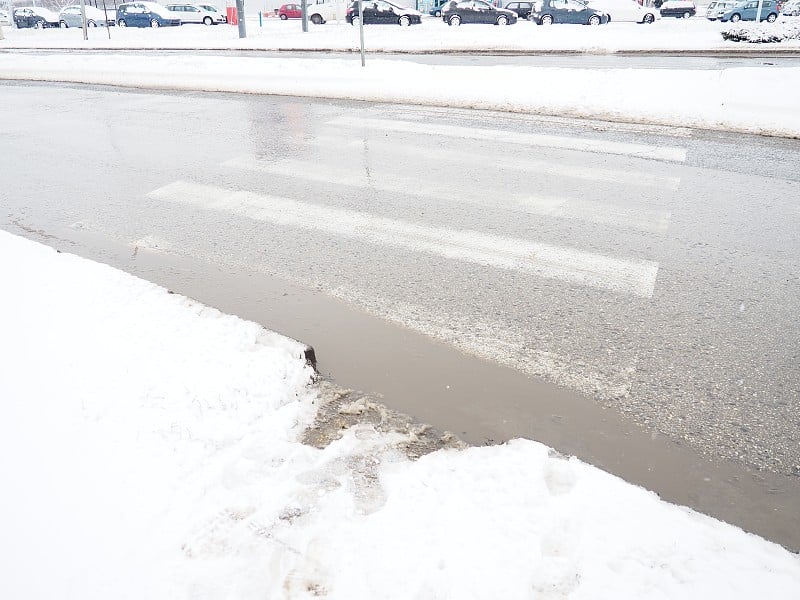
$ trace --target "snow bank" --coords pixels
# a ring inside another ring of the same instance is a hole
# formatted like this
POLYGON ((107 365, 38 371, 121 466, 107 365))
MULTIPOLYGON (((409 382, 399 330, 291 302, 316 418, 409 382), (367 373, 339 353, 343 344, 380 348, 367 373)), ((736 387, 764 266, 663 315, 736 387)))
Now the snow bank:
POLYGON ((758 23, 752 22, 745 23, 740 22, 735 25, 731 25, 721 31, 722 39, 737 42, 762 43, 779 43, 794 40, 800 40, 800 19, 787 20, 770 24, 765 22, 758 23))
POLYGON ((144 61, 135 56, 95 55, 89 56, 57 55, 43 56, 0 54, 0 78, 8 79, 106 84, 142 88, 237 92, 346 99, 488 109, 728 130, 789 136, 800 136, 800 115, 795 109, 800 85, 800 68, 737 68, 718 70, 622 69, 595 70, 509 66, 490 67, 427 65, 404 61, 370 59, 365 69, 357 59, 301 59, 201 56, 154 56, 144 61))
POLYGON ((312 372, 300 357, 302 345, 113 269, 0 232, 0 396, 3 412, 0 427, 3 533, 0 537, 0 598, 120 599, 325 598, 339 599, 484 598, 524 599, 545 597, 698 600, 712 597, 792 599, 800 587, 800 557, 729 525, 673 505, 575 459, 560 458, 537 442, 518 440, 503 446, 437 452, 412 463, 397 448, 397 435, 379 434, 369 425, 356 426, 322 450, 300 444, 300 432, 314 419, 315 390, 308 387, 312 372))

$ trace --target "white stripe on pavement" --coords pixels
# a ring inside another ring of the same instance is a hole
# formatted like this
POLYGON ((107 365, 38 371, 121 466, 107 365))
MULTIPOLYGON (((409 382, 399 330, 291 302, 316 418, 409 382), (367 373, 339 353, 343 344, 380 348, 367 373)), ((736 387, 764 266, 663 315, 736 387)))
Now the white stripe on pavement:
POLYGON ((506 144, 510 143, 529 146, 554 148, 599 153, 622 155, 651 159, 678 162, 684 162, 687 157, 687 149, 669 146, 654 146, 596 139, 536 134, 512 131, 464 127, 426 122, 422 123, 398 120, 350 117, 342 116, 325 122, 326 124, 345 127, 351 130, 355 128, 367 128, 377 130, 420 134, 433 136, 437 135, 457 138, 490 141, 506 144))
POLYGON ((514 238, 489 235, 475 231, 450 229, 423 225, 375 216, 365 213, 248 192, 178 181, 148 193, 149 198, 178 203, 195 205, 208 210, 222 211, 285 226, 318 231, 386 246, 392 246, 497 268, 533 273, 539 276, 649 298, 653 294, 659 263, 643 260, 624 260, 568 248, 514 238))
MULTIPOLYGON (((347 186, 408 195, 448 202, 454 205, 469 203, 484 206, 490 193, 474 186, 454 189, 450 183, 432 178, 421 185, 418 177, 412 180, 389 171, 372 172, 368 174, 350 169, 331 167, 316 161, 312 168, 307 161, 286 159, 278 161, 264 160, 252 155, 246 155, 223 161, 222 167, 232 168, 283 176, 296 176, 304 180, 339 186, 347 186)), ((497 197, 495 208, 506 208, 532 214, 557 218, 571 219, 650 232, 659 233, 667 230, 671 221, 671 214, 667 211, 633 208, 586 200, 575 200, 567 198, 508 193, 490 195, 497 197)))

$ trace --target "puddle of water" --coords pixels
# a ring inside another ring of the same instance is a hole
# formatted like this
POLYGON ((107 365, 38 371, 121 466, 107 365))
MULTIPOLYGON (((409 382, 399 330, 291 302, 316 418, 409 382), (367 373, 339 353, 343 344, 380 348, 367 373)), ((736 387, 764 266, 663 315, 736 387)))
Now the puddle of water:
POLYGON ((461 353, 445 344, 370 315, 333 298, 260 273, 230 270, 190 258, 137 250, 98 235, 78 230, 58 231, 60 242, 27 232, 28 236, 66 251, 114 266, 211 306, 252 321, 315 347, 319 371, 331 377, 338 385, 381 396, 386 405, 442 430, 450 431, 472 444, 500 443, 516 437, 532 438, 567 455, 572 455, 652 491, 665 500, 690 507, 778 543, 795 552, 800 551, 800 479, 754 472, 735 464, 701 458, 691 449, 665 437, 648 434, 613 410, 606 409, 580 395, 524 375, 512 369, 461 353))

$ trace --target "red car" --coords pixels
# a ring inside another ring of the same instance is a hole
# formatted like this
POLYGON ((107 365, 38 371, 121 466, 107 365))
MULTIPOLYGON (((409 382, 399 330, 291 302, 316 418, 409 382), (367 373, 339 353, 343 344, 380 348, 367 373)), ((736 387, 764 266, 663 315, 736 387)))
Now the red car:
POLYGON ((281 20, 284 20, 298 18, 298 19, 302 17, 301 6, 298 4, 283 4, 279 9, 278 14, 281 20))

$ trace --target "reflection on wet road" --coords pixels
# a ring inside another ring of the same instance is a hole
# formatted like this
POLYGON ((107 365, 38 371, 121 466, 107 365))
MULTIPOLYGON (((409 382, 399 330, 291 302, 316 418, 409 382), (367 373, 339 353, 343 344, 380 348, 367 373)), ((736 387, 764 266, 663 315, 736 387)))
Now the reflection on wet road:
POLYGON ((3 113, 15 117, 0 121, 0 152, 7 170, 0 227, 75 253, 102 260, 316 346, 320 368, 343 385, 383 394, 387 403, 477 443, 526 435, 577 455, 677 501, 729 520, 796 549, 800 544, 800 374, 797 351, 800 340, 798 280, 800 148, 798 141, 474 111, 301 99, 202 94, 170 94, 58 86, 0 85, 3 113))

